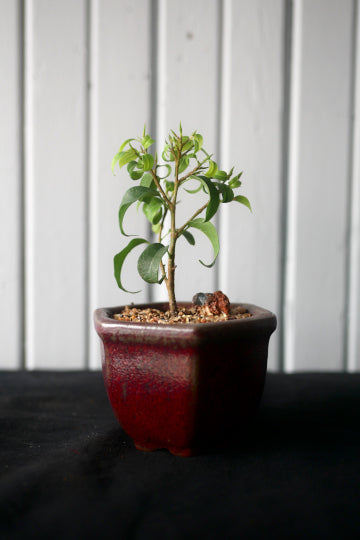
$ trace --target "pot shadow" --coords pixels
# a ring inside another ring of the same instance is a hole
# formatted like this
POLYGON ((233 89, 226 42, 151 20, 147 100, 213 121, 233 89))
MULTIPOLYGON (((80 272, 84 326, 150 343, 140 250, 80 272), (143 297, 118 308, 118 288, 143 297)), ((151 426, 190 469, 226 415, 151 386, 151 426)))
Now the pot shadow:
POLYGON ((354 380, 351 375, 343 375, 340 380, 336 374, 315 374, 275 375, 269 374, 267 378, 264 394, 259 408, 256 414, 245 426, 240 423, 234 426, 234 430, 228 440, 225 451, 233 453, 252 451, 256 450, 265 453, 284 451, 297 452, 315 452, 326 449, 327 453, 339 452, 358 453, 360 446, 360 406, 359 377, 354 380), (346 384, 340 384, 342 380, 346 384))
POLYGON ((93 478, 98 484, 101 483, 105 487, 113 482, 113 473, 116 468, 123 461, 134 451, 134 446, 131 439, 118 424, 113 427, 103 434, 99 434, 93 439, 87 443, 82 452, 82 458, 80 466, 80 470, 81 474, 88 478, 93 478))

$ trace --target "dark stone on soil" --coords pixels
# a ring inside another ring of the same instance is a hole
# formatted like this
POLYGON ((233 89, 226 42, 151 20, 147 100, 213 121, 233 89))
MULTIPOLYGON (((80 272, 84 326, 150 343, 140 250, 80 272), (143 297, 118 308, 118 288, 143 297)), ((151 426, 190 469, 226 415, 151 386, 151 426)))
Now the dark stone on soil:
POLYGON ((192 303, 195 305, 199 305, 201 306, 206 304, 209 300, 212 295, 211 293, 204 293, 200 292, 196 294, 195 294, 192 299, 192 303))

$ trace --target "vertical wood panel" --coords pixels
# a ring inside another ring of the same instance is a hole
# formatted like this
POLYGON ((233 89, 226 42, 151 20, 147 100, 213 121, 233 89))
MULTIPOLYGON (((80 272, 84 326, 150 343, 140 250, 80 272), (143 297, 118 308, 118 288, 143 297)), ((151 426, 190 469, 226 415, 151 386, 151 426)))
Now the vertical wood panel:
POLYGON ((26 194, 26 262, 27 368, 74 368, 84 366, 85 336, 86 321, 85 316, 85 226, 85 185, 86 141, 85 127, 86 99, 86 63, 85 59, 86 23, 85 1, 28 0, 25 5, 26 25, 26 194))
MULTIPOLYGON (((282 130, 283 66, 283 31, 284 7, 282 1, 270 2, 244 0, 225 3, 226 9, 225 20, 231 24, 231 28, 225 28, 225 49, 232 58, 227 60, 230 72, 223 75, 228 78, 223 94, 223 108, 230 117, 224 119, 222 136, 226 142, 223 152, 226 166, 235 165, 237 169, 244 171, 242 193, 249 198, 253 208, 252 215, 244 206, 233 204, 222 207, 221 228, 221 239, 223 247, 220 275, 220 286, 237 300, 261 305, 279 314, 281 262, 281 216, 282 130), (230 45, 226 43, 231 38, 230 45)), ((278 364, 278 333, 272 337, 269 355, 269 368, 274 369, 278 364)))
MULTIPOLYGON (((151 64, 152 47, 151 4, 150 0, 142 0, 135 3, 129 0, 94 0, 92 4, 91 21, 91 79, 90 162, 91 192, 90 196, 91 236, 90 240, 91 312, 97 307, 147 301, 148 289, 137 273, 136 262, 140 249, 129 256, 123 268, 123 283, 126 289, 133 291, 141 289, 141 293, 132 296, 118 289, 113 273, 113 256, 126 246, 130 239, 121 235, 118 225, 118 209, 123 195, 127 189, 136 185, 128 177, 126 169, 116 169, 116 176, 112 175, 110 167, 112 159, 125 139, 141 135, 145 123, 149 129, 151 118, 151 79, 154 75, 151 64)), ((125 229, 128 234, 137 234, 143 237, 148 233, 147 223, 141 211, 134 205, 127 211, 125 229)), ((90 364, 92 368, 100 367, 99 344, 91 320, 90 325, 90 364)))
MULTIPOLYGON (((23 68, 22 1, 0 0, 0 60, 2 79, 0 87, 0 221, 2 233, 0 248, 0 312, 1 368, 21 368, 23 332, 21 310, 25 304, 26 368, 100 368, 99 342, 91 321, 94 307, 167 298, 165 286, 148 288, 136 273, 136 252, 124 265, 123 282, 130 290, 143 289, 137 296, 120 292, 113 277, 113 256, 129 242, 118 230, 118 207, 125 190, 134 185, 124 170, 112 176, 109 163, 124 139, 141 134, 145 122, 161 146, 166 133, 182 121, 184 131, 199 130, 204 136, 205 148, 213 152, 224 168, 244 169, 242 193, 252 202, 253 214, 241 205, 223 206, 219 222, 221 251, 217 265, 210 271, 199 264, 198 259, 211 260, 212 252, 207 240, 199 232, 195 249, 182 240, 178 246, 177 299, 189 299, 196 291, 220 288, 234 301, 251 301, 281 314, 282 278, 282 240, 286 235, 285 332, 285 369, 339 369, 360 370, 360 197, 360 7, 356 0, 272 0, 200 0, 196 2, 169 0, 63 0, 25 0, 25 74, 23 68), (287 158, 286 50, 285 7, 293 5, 290 89, 289 154, 287 158), (23 96, 25 100, 24 168, 22 161, 23 96), (288 189, 283 191, 283 170, 288 160, 288 189), (287 232, 282 231, 285 197, 287 195, 287 232), (22 208, 23 197, 25 201, 24 240, 22 208), (25 274, 25 299, 23 295, 23 265, 25 274)), ((134 206, 127 213, 127 232, 147 236, 150 228, 134 206)), ((178 222, 185 220, 198 207, 191 196, 182 196, 178 222)), ((270 340, 269 369, 279 368, 279 331, 270 340)))
POLYGON ((21 345, 22 337, 21 326, 22 314, 21 295, 22 267, 21 244, 21 150, 22 146, 21 117, 21 88, 22 84, 21 75, 21 33, 20 2, 11 0, 0 0, 0 60, 1 72, 0 95, 0 184, 1 188, 0 207, 0 228, 1 232, 0 255, 0 333, 1 350, 0 368, 17 368, 21 366, 21 345))
POLYGON ((359 2, 356 2, 355 17, 354 55, 353 98, 354 115, 352 139, 352 189, 350 193, 350 207, 351 211, 350 232, 350 264, 349 287, 348 335, 348 350, 347 367, 350 371, 355 371, 360 370, 360 9, 359 2))
POLYGON ((303 2, 298 12, 302 17, 299 59, 301 75, 299 93, 297 164, 296 201, 297 206, 292 225, 295 245, 294 258, 291 268, 293 275, 289 277, 292 288, 287 297, 292 299, 294 337, 285 360, 287 369, 343 369, 346 263, 347 192, 349 178, 350 88, 351 76, 352 4, 350 0, 342 2, 324 1, 303 2))
MULTIPOLYGON (((162 21, 159 56, 161 60, 159 68, 164 70, 160 77, 164 87, 160 92, 161 102, 157 105, 162 108, 160 119, 163 124, 158 126, 159 144, 163 146, 163 138, 172 129, 178 132, 179 122, 182 122, 183 132, 187 134, 197 130, 204 136, 204 146, 211 154, 217 151, 218 137, 217 133, 218 79, 218 4, 217 0, 185 1, 168 0, 160 3, 160 21, 162 21)), ((190 300, 194 293, 201 291, 212 291, 216 288, 215 269, 207 269, 198 262, 199 257, 206 262, 212 261, 212 252, 207 239, 195 231, 196 245, 194 249, 184 239, 180 239, 177 245, 176 295, 178 300, 190 300)), ((195 202, 194 197, 182 192, 177 215, 177 225, 183 224, 204 202, 195 202)), ((154 291, 156 298, 167 299, 166 287, 162 286, 154 291)), ((206 201, 200 196, 197 201, 206 201)))

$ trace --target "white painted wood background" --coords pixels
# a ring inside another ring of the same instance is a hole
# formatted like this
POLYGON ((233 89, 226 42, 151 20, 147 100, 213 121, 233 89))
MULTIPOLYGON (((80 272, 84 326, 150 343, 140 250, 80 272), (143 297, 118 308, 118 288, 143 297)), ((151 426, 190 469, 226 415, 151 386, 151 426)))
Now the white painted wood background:
MULTIPOLYGON (((359 0, 98 0, 0 0, 0 229, 0 369, 72 369, 100 367, 98 338, 92 327, 92 312, 95 307, 164 298, 164 290, 145 287, 135 299, 119 290, 113 277, 112 257, 125 245, 117 226, 117 211, 123 192, 131 183, 122 172, 112 177, 110 162, 123 139, 140 134, 145 123, 158 141, 181 120, 185 131, 199 130, 223 166, 243 169, 243 192, 252 201, 253 215, 239 205, 224 206, 218 219, 221 243, 220 261, 211 271, 199 265, 196 259, 212 256, 206 242, 199 237, 196 249, 179 245, 177 299, 190 299, 195 292, 220 288, 235 301, 247 301, 261 305, 277 313, 279 326, 270 343, 269 368, 273 370, 360 370, 360 9, 359 0)), ((128 228, 143 235, 149 234, 146 224, 130 208, 128 228)), ((129 288, 143 285, 129 260, 123 278, 129 288)))

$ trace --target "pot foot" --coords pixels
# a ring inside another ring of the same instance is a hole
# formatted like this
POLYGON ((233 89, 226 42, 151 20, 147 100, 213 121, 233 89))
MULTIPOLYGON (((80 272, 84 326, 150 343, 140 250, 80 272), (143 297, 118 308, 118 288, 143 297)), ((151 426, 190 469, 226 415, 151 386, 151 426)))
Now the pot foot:
POLYGON ((149 443, 138 443, 134 442, 135 448, 140 451, 147 452, 152 452, 156 450, 163 450, 163 449, 167 450, 172 454, 178 457, 189 457, 193 456, 198 455, 199 451, 195 449, 191 448, 182 448, 170 447, 168 448, 153 444, 149 443))
POLYGON ((160 449, 160 447, 156 445, 153 445, 149 443, 144 444, 140 443, 135 443, 134 441, 134 444, 137 450, 143 451, 146 452, 151 452, 160 449))
POLYGON ((199 452, 194 449, 190 448, 181 449, 175 448, 168 448, 169 452, 170 452, 174 455, 180 457, 189 457, 193 456, 198 455, 199 452))

